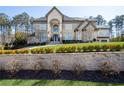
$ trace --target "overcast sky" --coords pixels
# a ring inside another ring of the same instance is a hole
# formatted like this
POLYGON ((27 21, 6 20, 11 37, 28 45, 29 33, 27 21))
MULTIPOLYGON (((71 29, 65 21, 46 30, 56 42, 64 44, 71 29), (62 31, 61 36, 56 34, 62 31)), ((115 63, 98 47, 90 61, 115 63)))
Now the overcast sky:
MULTIPOLYGON (((58 6, 57 8, 64 14, 71 17, 87 17, 92 16, 96 17, 99 13, 101 15, 108 21, 112 19, 117 15, 121 15, 124 14, 124 6, 58 6)), ((30 6, 31 7, 27 6, 28 7, 24 6, 26 7, 22 6, 0 6, 0 12, 5 13, 11 17, 12 17, 23 12, 27 12, 29 15, 34 17, 35 18, 41 17, 46 15, 45 14, 53 7, 49 6, 51 7, 47 6, 35 6, 37 7, 33 6, 32 7, 30 6)))

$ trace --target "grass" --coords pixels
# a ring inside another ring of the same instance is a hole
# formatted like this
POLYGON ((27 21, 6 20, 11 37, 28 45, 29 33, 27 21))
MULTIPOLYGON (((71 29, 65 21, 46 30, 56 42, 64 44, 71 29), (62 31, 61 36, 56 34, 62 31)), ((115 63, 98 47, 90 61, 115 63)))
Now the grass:
POLYGON ((80 81, 66 80, 29 80, 15 79, 10 79, 8 80, 0 80, 0 86, 123 86, 124 84, 124 83, 112 83, 98 82, 94 82, 80 81))

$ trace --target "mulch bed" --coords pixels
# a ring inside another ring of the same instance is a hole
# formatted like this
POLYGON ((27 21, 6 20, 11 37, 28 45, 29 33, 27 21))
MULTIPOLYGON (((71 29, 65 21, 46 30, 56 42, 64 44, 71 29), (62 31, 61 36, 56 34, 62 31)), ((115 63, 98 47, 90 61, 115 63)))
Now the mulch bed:
POLYGON ((124 83, 124 72, 119 72, 121 73, 117 76, 114 76, 104 77, 101 73, 100 71, 86 71, 82 74, 80 76, 76 76, 72 71, 63 70, 60 75, 61 76, 59 76, 55 78, 52 72, 53 71, 48 70, 44 70, 40 72, 37 73, 33 71, 27 70, 23 71, 25 70, 21 71, 18 72, 18 74, 17 72, 15 76, 11 76, 10 72, 5 71, 1 71, 0 73, 0 77, 1 81, 3 79, 40 79, 55 80, 55 79, 62 80, 74 80, 85 81, 100 82, 107 82, 120 83, 124 83))

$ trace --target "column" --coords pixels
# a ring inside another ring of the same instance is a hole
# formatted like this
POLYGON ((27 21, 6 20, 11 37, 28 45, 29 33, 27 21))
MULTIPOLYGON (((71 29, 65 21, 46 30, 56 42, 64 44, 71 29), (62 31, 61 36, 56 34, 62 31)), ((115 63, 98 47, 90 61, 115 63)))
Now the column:
POLYGON ((49 22, 48 24, 47 28, 48 27, 47 31, 48 37, 48 44, 50 42, 51 38, 51 26, 49 22))
POLYGON ((59 29, 60 33, 59 31, 60 36, 59 34, 60 38, 60 42, 62 43, 62 23, 60 23, 59 25, 59 29))
POLYGON ((76 31, 74 31, 74 39, 76 42, 76 31))

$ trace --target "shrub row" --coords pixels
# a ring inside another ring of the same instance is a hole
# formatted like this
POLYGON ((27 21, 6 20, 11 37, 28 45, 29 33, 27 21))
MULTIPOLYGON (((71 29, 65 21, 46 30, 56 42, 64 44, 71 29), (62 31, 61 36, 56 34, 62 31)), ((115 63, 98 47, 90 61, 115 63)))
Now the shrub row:
MULTIPOLYGON (((24 64, 25 66, 26 64, 21 62, 17 62, 16 60, 12 61, 11 61, 7 63, 4 65, 0 64, 0 71, 6 71, 10 72, 10 77, 16 77, 16 75, 19 71, 24 70, 26 70, 26 68, 24 68, 24 64)), ((98 65, 98 67, 100 71, 103 75, 103 76, 107 77, 112 76, 119 75, 120 71, 119 66, 116 64, 112 64, 114 63, 107 61, 109 62, 103 62, 98 65)), ((71 70, 78 79, 80 79, 80 76, 87 70, 85 65, 83 64, 81 64, 77 62, 73 64, 72 65, 72 70, 71 70)), ((48 70, 51 70, 54 77, 55 78, 59 77, 61 74, 61 70, 62 72, 61 65, 62 67, 61 61, 57 60, 53 60, 51 66, 52 68, 48 70)), ((27 65, 29 65, 33 68, 30 69, 35 72, 36 75, 40 75, 38 73, 42 71, 43 69, 44 71, 44 66, 42 60, 36 60, 36 61, 29 64, 27 65)))
POLYGON ((29 49, 25 49, 11 50, 0 50, 0 54, 30 54, 28 53, 34 54, 38 54, 53 53, 69 53, 84 52, 102 52, 115 51, 119 51, 123 49, 124 49, 124 45, 116 44, 105 44, 103 45, 82 45, 84 46, 80 45, 72 45, 70 46, 64 45, 56 47, 45 47, 39 48, 29 49))
POLYGON ((37 48, 31 49, 31 53, 33 54, 37 54, 50 53, 54 53, 54 49, 49 47, 44 47, 46 48, 37 48))
POLYGON ((0 54, 28 54, 29 52, 29 50, 23 49, 19 50, 0 50, 0 54))

